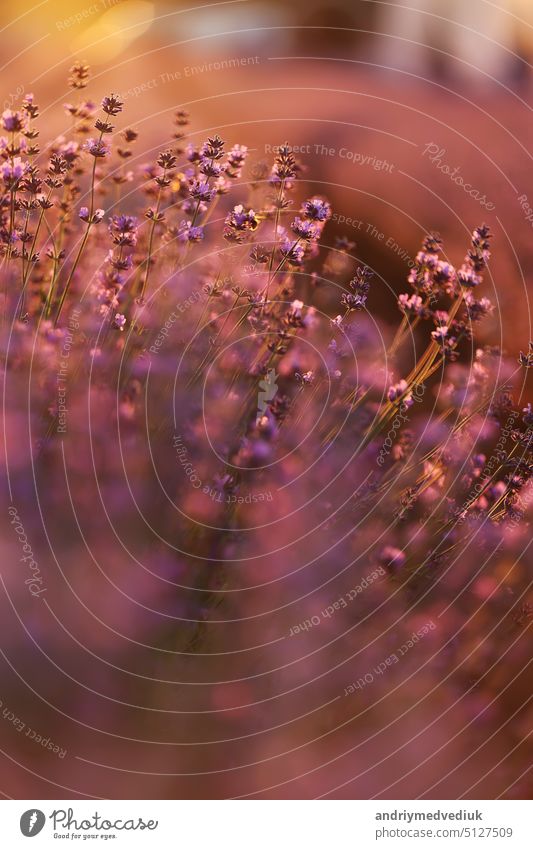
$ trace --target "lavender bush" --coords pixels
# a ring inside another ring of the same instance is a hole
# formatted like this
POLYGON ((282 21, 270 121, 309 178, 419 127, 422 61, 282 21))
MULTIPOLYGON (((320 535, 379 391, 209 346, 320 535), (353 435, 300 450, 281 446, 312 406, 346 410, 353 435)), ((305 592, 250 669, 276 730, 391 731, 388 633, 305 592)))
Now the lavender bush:
MULTIPOLYGON (((284 752, 328 737, 332 752, 349 750, 372 720, 381 729, 387 699, 405 711, 414 675, 418 700, 442 686, 462 734, 479 735, 479 754, 462 771, 465 793, 528 792, 486 761, 487 722, 514 745, 511 729, 499 731, 506 716, 523 710, 530 605, 527 557, 531 495, 533 408, 522 396, 526 372, 533 364, 533 349, 509 352, 476 343, 476 330, 495 310, 483 292, 492 236, 483 223, 473 231, 462 262, 451 265, 438 234, 427 234, 398 301, 399 322, 392 332, 382 316, 383 281, 358 259, 349 238, 327 235, 332 212, 328 199, 312 191, 303 166, 282 143, 273 163, 252 162, 246 147, 212 135, 199 145, 188 140, 189 117, 179 110, 165 149, 139 164, 135 129, 119 127, 124 105, 111 93, 98 106, 84 97, 90 70, 79 62, 71 70, 70 132, 38 149, 39 108, 28 94, 20 110, 3 112, 1 220, 5 429, 10 521, 31 547, 29 566, 10 556, 4 582, 32 637, 9 646, 39 696, 26 705, 26 723, 44 726, 72 752, 45 772, 56 781, 52 789, 36 784, 42 796, 66 785, 74 792, 115 794, 112 770, 126 768, 127 795, 222 795, 365 792, 404 797, 423 792, 419 785, 398 785, 385 769, 356 783, 354 767, 332 766, 326 779, 313 759, 283 763, 284 752), (234 739, 215 756, 205 743, 234 739), (288 722, 299 723, 294 736, 278 730, 288 722)), ((432 793, 454 792, 461 753, 442 754, 442 739, 430 729, 437 702, 431 696, 429 716, 418 720, 439 758, 432 793)), ((401 769, 416 768, 416 740, 401 769)), ((13 703, 23 698, 20 681, 9 683, 13 703)), ((23 754, 35 766, 35 750, 23 754)))

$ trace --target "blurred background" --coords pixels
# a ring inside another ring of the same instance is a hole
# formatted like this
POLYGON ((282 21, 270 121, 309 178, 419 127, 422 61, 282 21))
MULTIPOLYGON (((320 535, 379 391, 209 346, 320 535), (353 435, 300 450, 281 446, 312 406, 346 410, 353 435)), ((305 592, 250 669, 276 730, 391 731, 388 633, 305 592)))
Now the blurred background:
MULTIPOLYGON (((249 145, 252 162, 272 161, 272 147, 286 141, 298 148, 309 192, 327 195, 335 212, 327 236, 345 235, 356 243, 356 256, 375 270, 381 282, 372 305, 384 319, 396 315, 396 301, 425 232, 439 230, 450 262, 460 264, 473 228, 485 221, 494 232, 493 255, 483 291, 497 306, 480 333, 513 354, 532 337, 529 296, 533 271, 533 200, 531 135, 533 28, 533 4, 528 0, 412 0, 406 5, 394 0, 309 0, 297 2, 234 0, 202 4, 143 0, 21 0, 0 5, 2 109, 16 108, 30 91, 41 107, 41 139, 59 136, 69 124, 62 105, 69 101, 68 70, 76 58, 89 62, 93 74, 87 96, 97 101, 110 92, 120 94, 126 105, 120 120, 139 132, 133 165, 149 162, 171 141, 173 112, 182 108, 191 111, 191 138, 195 143, 216 131, 229 142, 249 145)), ((141 669, 150 652, 136 664, 123 646, 114 653, 113 639, 76 605, 59 581, 64 615, 53 638, 51 654, 74 681, 83 672, 83 688, 70 684, 42 658, 36 666, 36 649, 46 624, 28 608, 15 611, 3 600, 4 658, 0 707, 14 712, 67 753, 51 755, 20 732, 9 718, 1 722, 3 790, 16 797, 53 798, 74 795, 127 797, 260 795, 313 797, 340 785, 333 795, 411 798, 433 786, 430 796, 452 798, 460 791, 479 799, 532 792, 521 742, 532 725, 531 711, 470 759, 470 739, 460 716, 453 714, 431 726, 435 715, 444 716, 458 694, 453 688, 423 701, 446 668, 429 665, 413 684, 403 684, 392 702, 369 707, 354 733, 346 700, 323 712, 316 705, 337 697, 339 682, 327 693, 317 683, 305 699, 271 710, 267 700, 258 713, 238 706, 269 696, 268 684, 260 695, 241 685, 215 687, 209 696, 209 708, 222 714, 206 719, 196 712, 184 727, 173 723, 174 712, 199 709, 187 690, 166 697, 165 679, 196 677, 190 657, 178 671, 151 662, 145 667, 162 681, 142 711, 130 706, 140 701, 143 683, 117 673, 115 665, 141 669), (80 662, 75 644, 64 640, 63 624, 95 653, 80 662), (187 748, 187 739, 232 741, 245 734, 253 740, 187 748), (421 703, 399 729, 388 725, 420 696, 421 703), (181 746, 151 745, 131 741, 171 738, 181 746), (292 708, 302 719, 295 725, 288 721, 292 708), (277 733, 255 732, 271 722, 277 733), (40 697, 33 696, 24 681, 31 681, 40 697), (93 765, 113 761, 117 770, 93 765), (109 650, 106 667, 97 658, 109 650), (380 767, 393 749, 397 755, 380 767), (419 739, 418 728, 431 729, 419 739)), ((87 581, 91 564, 81 545, 66 534, 63 553, 87 606, 119 631, 139 640, 129 612, 107 596, 108 583, 96 576, 87 581)), ((469 719, 486 710, 475 744, 481 747, 492 732, 525 698, 523 680, 498 719, 486 706, 488 698, 477 694, 467 709, 469 719)), ((276 640, 276 628, 256 623, 236 634, 230 627, 219 636, 225 649, 276 640)), ((252 655, 231 657, 223 671, 214 660, 205 675, 222 679, 254 674, 264 664, 252 655)), ((133 593, 149 606, 165 610, 166 594, 141 575, 133 593)), ((317 670, 301 663, 276 682, 285 690, 312 678, 317 670)), ((119 550, 112 563, 122 587, 129 591, 129 559, 119 550)), ((439 646, 439 635, 428 637, 413 663, 423 664, 439 646)), ((278 604, 274 591, 266 588, 249 610, 256 612, 278 604)), ((139 639, 150 643, 149 614, 139 639)), ((10 558, 16 550, 11 539, 3 552, 10 558)), ((278 658, 272 653, 265 664, 275 669, 278 658)), ((293 613, 282 625, 287 630, 295 622, 293 613)), ((105 563, 107 551, 103 542, 98 554, 105 563)), ((336 663, 333 649, 326 663, 336 663)), ((364 604, 372 608, 371 591, 364 604)))

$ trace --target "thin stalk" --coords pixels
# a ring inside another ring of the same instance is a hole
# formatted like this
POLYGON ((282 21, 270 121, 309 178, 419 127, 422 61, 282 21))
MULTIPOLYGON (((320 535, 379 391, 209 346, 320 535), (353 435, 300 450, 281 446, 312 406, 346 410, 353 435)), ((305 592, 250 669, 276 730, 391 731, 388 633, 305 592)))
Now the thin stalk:
POLYGON ((272 269, 274 262, 275 254, 277 247, 277 243, 278 229, 281 211, 280 206, 282 199, 284 190, 285 180, 282 178, 278 192, 274 225, 274 236, 273 245, 269 262, 268 275, 265 291, 264 303, 266 304, 268 300, 268 296, 269 288, 273 278, 271 278, 272 269))
MULTIPOLYGON (((90 201, 90 206, 87 227, 77 255, 66 282, 60 299, 54 324, 57 325, 71 282, 79 263, 89 236, 93 222, 94 206, 95 184, 95 179, 97 160, 96 155, 94 159, 91 178, 90 201)), ((98 146, 101 142, 103 137, 103 132, 99 133, 98 146)))
MULTIPOLYGON (((147 254, 145 262, 146 266, 146 273, 141 279, 141 289, 139 295, 139 299, 142 303, 147 288, 151 266, 151 262, 155 229, 160 211, 161 202, 162 198, 163 186, 159 185, 159 189, 157 198, 155 214, 152 220, 152 225, 150 230, 147 254)), ((166 167, 163 170, 163 180, 166 176, 166 167)))
MULTIPOLYGON (((23 269, 23 275, 21 293, 20 297, 21 301, 21 316, 23 315, 24 305, 24 297, 31 270, 31 259, 34 254, 40 229, 42 224, 45 213, 45 204, 41 208, 39 218, 30 249, 28 262, 25 271, 23 269)), ((46 197, 46 205, 49 201, 52 193, 52 188, 50 188, 46 197)))
MULTIPOLYGON (((232 305, 228 311, 221 327, 217 333, 212 344, 214 348, 216 343, 227 324, 235 307, 240 299, 241 295, 237 294, 232 305)), ((196 380, 205 363, 209 361, 211 350, 208 350, 207 354, 206 354, 187 385, 191 386, 196 380)))

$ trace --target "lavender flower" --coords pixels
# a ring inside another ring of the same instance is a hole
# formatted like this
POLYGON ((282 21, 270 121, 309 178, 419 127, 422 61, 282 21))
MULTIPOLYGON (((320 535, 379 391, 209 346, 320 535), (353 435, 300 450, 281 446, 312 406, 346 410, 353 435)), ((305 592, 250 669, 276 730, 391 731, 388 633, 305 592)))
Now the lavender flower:
POLYGON ((1 120, 2 126, 5 131, 11 133, 21 132, 25 126, 25 120, 24 115, 20 112, 14 111, 7 109, 2 113, 1 120))
POLYGON ((529 403, 522 409, 523 416, 522 418, 525 425, 529 427, 533 426, 533 408, 531 402, 527 402, 529 403))
POLYGON ((85 206, 80 208, 79 213, 79 218, 87 223, 92 224, 96 224, 101 222, 106 212, 103 209, 99 208, 95 210, 92 216, 90 216, 90 210, 85 206))
POLYGON ((71 75, 68 80, 70 87, 77 90, 81 90, 87 86, 89 78, 89 66, 82 62, 77 61, 71 68, 70 71, 71 75))
POLYGON ((431 335, 434 340, 438 342, 443 342, 448 335, 449 331, 449 327, 445 325, 440 325, 436 330, 432 331, 431 335))
POLYGON ((306 220, 298 217, 291 223, 291 228, 298 237, 306 241, 314 241, 319 238, 320 230, 314 222, 310 220, 306 220))
POLYGON ((390 386, 387 393, 387 397, 390 402, 394 403, 401 399, 403 404, 407 407, 411 407, 414 403, 412 394, 408 389, 407 380, 403 379, 397 383, 390 386))
POLYGON ((101 106, 103 110, 106 114, 112 116, 116 116, 121 112, 124 105, 116 95, 112 94, 103 98, 101 106))
POLYGON ((195 178, 190 181, 189 185, 190 197, 206 205, 210 203, 216 194, 216 190, 211 188, 208 182, 199 180, 195 178))
POLYGON ((121 247, 133 247, 137 244, 138 222, 137 217, 126 215, 112 216, 109 226, 109 229, 113 239, 114 244, 121 247))
POLYGON ((367 299, 370 289, 370 282, 373 274, 367 266, 358 269, 349 284, 352 292, 343 294, 341 299, 341 303, 347 310, 352 311, 361 310, 365 308, 367 299))
POLYGON ((126 317, 122 314, 116 313, 114 317, 113 324, 114 328, 122 332, 123 332, 127 322, 126 317))
POLYGON ((242 168, 247 157, 248 149, 246 146, 235 144, 229 151, 227 155, 227 161, 226 174, 232 179, 236 179, 240 177, 242 172, 242 168))
POLYGON ((28 163, 24 163, 19 157, 15 157, 12 162, 3 162, 0 168, 2 179, 6 187, 10 189, 14 187, 18 184, 28 168, 28 163))
POLYGON ((479 300, 475 300, 471 293, 467 292, 465 299, 467 314, 470 321, 475 322, 482 320, 494 310, 494 306, 488 298, 484 297, 479 300))
POLYGON ((288 144, 280 145, 276 159, 271 171, 270 182, 274 184, 281 182, 288 182, 290 184, 296 174, 296 164, 294 156, 288 144))
POLYGON ((180 227, 178 234, 179 241, 184 242, 198 242, 204 239, 204 228, 198 225, 194 226, 191 221, 182 221, 180 227))
POLYGON ((98 158, 104 158, 110 154, 110 150, 109 146, 105 144, 106 143, 99 139, 93 139, 89 138, 84 145, 84 149, 88 151, 93 157, 98 158))
POLYGON ((253 209, 246 209, 242 204, 238 204, 226 217, 225 222, 224 234, 225 238, 231 240, 239 242, 247 234, 255 230, 258 225, 258 220, 256 214, 253 209))
POLYGON ((424 315, 425 311, 423 305, 423 301, 421 296, 415 294, 411 295, 407 294, 400 294, 398 298, 398 305, 401 311, 411 315, 420 316, 424 315))
POLYGON ((485 267, 487 262, 490 257, 490 243, 491 235, 488 227, 484 225, 474 230, 472 235, 471 246, 460 269, 458 270, 457 275, 458 280, 461 286, 468 288, 473 288, 479 285, 483 279, 481 273, 485 267))
POLYGON ((303 245, 293 241, 284 236, 281 241, 279 250, 282 258, 290 263, 294 265, 300 265, 304 259, 305 253, 305 249, 303 245))
POLYGON ((331 216, 331 205, 325 200, 318 197, 312 197, 312 198, 304 202, 301 214, 313 221, 326 222, 331 216))
POLYGON ((524 353, 525 352, 520 351, 519 356, 519 363, 526 368, 530 368, 533 367, 533 343, 531 340, 529 343, 529 348, 528 352, 524 353))

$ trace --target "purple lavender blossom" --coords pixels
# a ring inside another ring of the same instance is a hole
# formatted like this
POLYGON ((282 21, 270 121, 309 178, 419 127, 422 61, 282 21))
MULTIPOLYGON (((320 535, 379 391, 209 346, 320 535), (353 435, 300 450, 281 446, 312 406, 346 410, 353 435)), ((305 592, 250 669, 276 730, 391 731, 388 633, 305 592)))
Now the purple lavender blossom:
POLYGON ((303 215, 313 221, 325 222, 332 216, 331 207, 329 202, 319 197, 314 197, 304 202, 302 210, 303 215))
POLYGON ((84 149, 88 151, 93 157, 98 158, 104 158, 110 154, 110 148, 103 140, 90 138, 86 141, 84 145, 84 149))
POLYGON ((182 221, 180 227, 178 234, 178 238, 180 242, 198 242, 204 239, 205 235, 203 227, 198 225, 193 225, 191 221, 182 221))
POLYGON ((21 132, 25 125, 25 119, 23 114, 17 111, 14 111, 10 109, 6 109, 2 114, 1 119, 2 126, 5 131, 11 133, 21 132))

